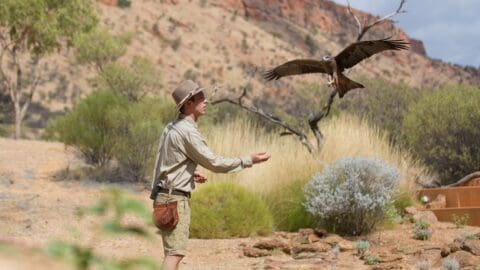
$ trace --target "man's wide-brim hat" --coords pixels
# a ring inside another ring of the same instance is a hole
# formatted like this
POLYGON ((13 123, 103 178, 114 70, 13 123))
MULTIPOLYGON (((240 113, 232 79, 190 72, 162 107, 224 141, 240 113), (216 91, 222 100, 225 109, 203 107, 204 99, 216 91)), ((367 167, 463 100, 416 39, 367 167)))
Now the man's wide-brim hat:
POLYGON ((173 91, 172 96, 174 100, 177 105, 176 107, 176 111, 179 111, 185 102, 195 95, 203 91, 205 89, 201 87, 198 84, 191 80, 187 80, 185 81, 184 81, 173 91))

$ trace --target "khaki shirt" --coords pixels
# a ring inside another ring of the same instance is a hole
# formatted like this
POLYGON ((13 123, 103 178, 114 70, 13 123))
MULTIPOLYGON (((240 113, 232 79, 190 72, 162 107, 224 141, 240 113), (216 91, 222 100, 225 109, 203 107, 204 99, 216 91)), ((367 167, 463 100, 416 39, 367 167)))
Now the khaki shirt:
POLYGON ((195 183, 193 177, 198 164, 205 168, 214 172, 221 173, 235 172, 247 167, 252 167, 252 162, 251 157, 233 158, 228 158, 215 155, 208 147, 203 137, 198 130, 197 124, 190 117, 186 117, 181 115, 178 119, 168 124, 165 128, 160 140, 155 162, 155 166, 153 174, 152 188, 158 186, 165 188, 171 188, 187 192, 191 192, 195 187, 195 183))

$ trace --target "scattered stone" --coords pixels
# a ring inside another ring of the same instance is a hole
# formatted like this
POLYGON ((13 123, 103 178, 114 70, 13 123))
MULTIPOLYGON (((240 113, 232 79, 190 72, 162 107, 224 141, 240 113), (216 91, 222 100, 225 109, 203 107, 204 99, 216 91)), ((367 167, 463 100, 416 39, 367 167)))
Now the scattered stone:
POLYGON ((274 270, 288 270, 299 269, 318 270, 322 270, 326 269, 326 265, 323 264, 323 260, 319 258, 314 258, 312 259, 304 259, 284 261, 280 261, 271 259, 266 259, 265 262, 265 268, 263 269, 274 270))
POLYGON ((426 204, 425 207, 427 209, 437 209, 446 208, 446 196, 442 194, 438 194, 436 198, 432 201, 426 204))
POLYGON ((328 233, 325 229, 321 228, 318 228, 314 229, 314 231, 315 235, 321 238, 325 237, 329 234, 328 233))
POLYGON ((418 211, 417 213, 412 216, 412 222, 416 222, 417 221, 422 220, 430 224, 437 223, 438 221, 437 217, 435 215, 432 211, 418 211))
POLYGON ((403 260, 403 256, 399 254, 385 253, 380 253, 378 254, 379 262, 382 263, 387 263, 392 262, 399 261, 403 260))
POLYGON ((317 242, 321 240, 321 237, 320 237, 315 233, 308 235, 308 242, 311 243, 317 242))
POLYGON ((304 252, 326 252, 330 250, 331 248, 331 246, 325 243, 319 242, 312 244, 297 244, 293 246, 291 250, 292 252, 292 254, 298 254, 304 252))
POLYGON ((243 250, 243 255, 249 257, 259 257, 270 256, 271 254, 268 250, 260 249, 252 247, 244 247, 243 250))
POLYGON ((478 240, 466 239, 463 244, 461 248, 461 249, 469 252, 473 254, 473 255, 480 256, 480 241, 478 240))
POLYGON ((354 250, 356 249, 356 243, 352 241, 344 239, 342 239, 337 245, 342 252, 354 250))
POLYGON ((329 234, 329 235, 322 239, 321 241, 330 245, 331 246, 337 245, 341 242, 346 240, 345 239, 335 234, 329 234))
POLYGON ((274 239, 269 239, 260 241, 253 245, 254 248, 270 250, 277 249, 279 249, 288 254, 290 254, 291 249, 289 244, 288 243, 284 241, 279 239, 273 238, 274 239))
POLYGON ((292 257, 297 260, 305 259, 318 258, 324 258, 325 256, 326 255, 321 253, 315 252, 301 252, 299 253, 292 256, 292 257))

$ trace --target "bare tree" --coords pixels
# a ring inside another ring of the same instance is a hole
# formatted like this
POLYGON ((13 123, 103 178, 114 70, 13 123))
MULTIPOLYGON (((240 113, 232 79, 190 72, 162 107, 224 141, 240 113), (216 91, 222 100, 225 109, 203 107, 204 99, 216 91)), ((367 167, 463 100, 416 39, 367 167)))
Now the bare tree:
MULTIPOLYGON (((278 117, 268 113, 254 106, 249 106, 244 104, 243 100, 247 94, 247 87, 244 87, 241 96, 234 98, 224 98, 212 101, 213 105, 225 102, 236 105, 243 109, 254 113, 261 116, 264 119, 274 124, 285 128, 286 132, 284 132, 280 135, 293 135, 307 148, 309 152, 313 153, 313 145, 309 141, 307 136, 303 131, 293 127, 278 117)), ((317 124, 328 115, 338 93, 338 89, 336 89, 336 85, 329 82, 328 84, 332 89, 328 99, 324 105, 315 113, 313 113, 307 118, 309 126, 316 139, 318 152, 321 151, 324 141, 324 137, 317 124)), ((355 41, 360 41, 371 28, 381 23, 398 14, 406 12, 403 8, 406 0, 400 0, 398 8, 393 12, 368 24, 366 17, 364 19, 362 24, 359 19, 352 10, 348 1, 348 12, 353 17, 357 24, 358 28, 358 34, 355 41)))

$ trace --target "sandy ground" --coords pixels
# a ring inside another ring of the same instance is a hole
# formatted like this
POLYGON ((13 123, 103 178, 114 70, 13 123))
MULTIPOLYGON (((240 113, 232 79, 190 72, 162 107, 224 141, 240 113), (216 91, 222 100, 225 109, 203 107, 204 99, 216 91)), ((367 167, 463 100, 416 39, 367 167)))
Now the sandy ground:
MULTIPOLYGON (((98 224, 97 219, 87 217, 80 219, 74 214, 77 207, 94 205, 106 190, 114 185, 149 205, 148 192, 143 185, 130 183, 122 184, 101 183, 93 181, 59 180, 53 176, 66 169, 85 165, 74 151, 67 149, 60 143, 4 139, 0 139, 0 270, 7 269, 69 269, 65 264, 51 259, 39 251, 51 241, 60 239, 79 243, 93 247, 96 253, 117 258, 129 258, 147 255, 160 264, 163 258, 161 239, 155 232, 155 228, 149 228, 154 237, 151 241, 132 236, 102 236, 96 229, 98 224)), ((477 233, 480 229, 476 227, 455 228, 454 224, 444 223, 434 224, 434 233, 431 241, 420 241, 412 239, 411 224, 398 225, 394 230, 381 230, 366 237, 377 251, 402 254, 413 269, 416 262, 426 258, 438 264, 440 259, 439 250, 443 244, 449 243, 464 231, 477 233)), ((209 240, 189 239, 188 256, 182 261, 181 269, 264 269, 265 258, 250 258, 242 256, 242 245, 254 244, 260 238, 246 238, 242 239, 217 239, 209 240)), ((337 264, 331 269, 370 269, 351 254, 341 253, 337 264)), ((282 260, 290 258, 280 252, 272 258, 282 260)))

